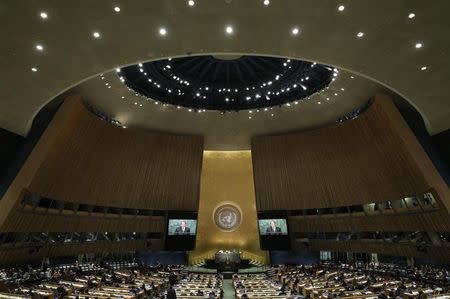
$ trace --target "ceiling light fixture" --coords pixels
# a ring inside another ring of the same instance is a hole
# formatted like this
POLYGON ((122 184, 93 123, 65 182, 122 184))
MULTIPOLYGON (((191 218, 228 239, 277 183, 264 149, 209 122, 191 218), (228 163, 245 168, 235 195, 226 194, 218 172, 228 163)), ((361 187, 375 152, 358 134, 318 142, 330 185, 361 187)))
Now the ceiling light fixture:
POLYGON ((32 72, 37 72, 37 68, 33 67, 31 69, 32 72))
POLYGON ((298 27, 294 27, 291 31, 292 34, 294 35, 298 35, 300 33, 300 29, 298 27))
POLYGON ((357 35, 358 38, 362 38, 364 35, 364 33, 362 32, 358 32, 357 35))
POLYGON ((338 11, 342 12, 343 10, 344 12, 345 6, 343 5, 339 5, 338 7, 338 11))
POLYGON ((195 1, 193 0, 189 0, 188 3, 189 7, 190 5, 191 7, 195 5, 195 1))
POLYGON ((421 69, 423 71, 427 70, 427 66, 422 66, 421 69))
POLYGON ((40 44, 38 44, 35 46, 36 50, 41 51, 43 51, 44 47, 40 44))
POLYGON ((119 6, 115 6, 114 9, 115 12, 120 12, 121 10, 119 6))
POLYGON ((43 19, 47 19, 48 18, 48 14, 47 13, 43 11, 43 12, 40 13, 40 17, 43 19))
POLYGON ((167 31, 166 28, 162 27, 159 29, 159 34, 162 36, 166 36, 167 35, 167 31))
POLYGON ((101 37, 99 36, 101 36, 99 32, 96 31, 92 33, 92 36, 97 39, 101 37))
POLYGON ((415 13, 410 13, 408 16, 409 19, 413 19, 415 17, 415 13))
POLYGON ((419 43, 416 43, 415 46, 416 49, 419 49, 423 47, 423 45, 420 41, 419 43))
POLYGON ((265 6, 268 6, 270 3, 270 1, 268 0, 264 0, 263 2, 265 6))
POLYGON ((225 31, 228 35, 232 34, 234 30, 232 26, 228 25, 227 27, 226 25, 225 31))

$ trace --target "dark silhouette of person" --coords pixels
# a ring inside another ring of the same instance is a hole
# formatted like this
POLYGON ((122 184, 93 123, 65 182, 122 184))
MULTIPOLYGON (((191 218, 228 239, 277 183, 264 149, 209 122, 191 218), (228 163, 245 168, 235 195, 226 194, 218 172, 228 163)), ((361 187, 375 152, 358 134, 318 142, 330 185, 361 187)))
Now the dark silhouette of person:
POLYGON ((190 228, 186 226, 186 221, 182 220, 180 223, 180 227, 179 225, 175 230, 175 234, 190 234, 190 228))
POLYGON ((176 292, 171 285, 170 287, 167 291, 167 299, 176 299, 177 297, 176 292))
POLYGON ((280 227, 278 227, 275 220, 270 220, 270 226, 266 229, 266 233, 269 234, 281 234, 282 232, 280 227))

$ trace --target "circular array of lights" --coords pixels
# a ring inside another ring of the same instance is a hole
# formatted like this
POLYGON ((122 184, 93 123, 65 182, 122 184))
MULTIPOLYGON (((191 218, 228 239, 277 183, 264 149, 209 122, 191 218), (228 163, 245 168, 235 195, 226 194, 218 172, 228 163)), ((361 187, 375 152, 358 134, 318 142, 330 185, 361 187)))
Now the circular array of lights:
POLYGON ((152 100, 173 105, 194 109, 228 111, 233 111, 264 108, 280 105, 304 99, 327 88, 330 83, 338 76, 339 71, 329 66, 298 60, 261 56, 212 56, 208 55, 159 60, 130 66, 116 70, 121 81, 130 89, 137 94, 152 100))

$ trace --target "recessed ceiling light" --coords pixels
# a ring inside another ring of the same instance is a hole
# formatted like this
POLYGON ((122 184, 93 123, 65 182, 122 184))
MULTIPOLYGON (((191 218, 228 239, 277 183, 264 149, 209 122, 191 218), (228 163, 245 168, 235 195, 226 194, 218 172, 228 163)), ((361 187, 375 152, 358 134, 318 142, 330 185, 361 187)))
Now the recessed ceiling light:
POLYGON ((293 29, 292 27, 291 33, 294 35, 298 35, 300 33, 300 29, 298 27, 294 27, 293 29))
POLYGON ((47 13, 43 11, 43 12, 40 13, 40 17, 43 19, 47 19, 48 18, 48 14, 47 13))
POLYGON ((100 38, 100 36, 101 36, 99 32, 96 31, 92 33, 92 36, 95 38, 100 38))
POLYGON ((410 13, 408 16, 409 19, 411 19, 415 17, 415 13, 410 13))
POLYGON ((166 28, 162 27, 159 29, 159 34, 162 36, 166 36, 167 35, 167 31, 166 28))
POLYGON ((358 38, 362 38, 364 35, 364 33, 362 32, 358 32, 357 35, 358 38))
POLYGON ((320 105, 322 103, 320 101, 316 103, 320 105))
POLYGON ((191 7, 195 5, 195 1, 193 0, 189 0, 188 3, 189 7, 190 5, 191 7))
POLYGON ((422 66, 421 69, 423 71, 427 70, 427 66, 422 66))
POLYGON ((36 50, 41 51, 43 51, 44 47, 40 44, 38 44, 35 46, 36 50))
POLYGON ((269 0, 264 0, 264 2, 263 2, 265 6, 267 6, 271 3, 270 2, 269 0))
POLYGON ((114 9, 115 12, 120 12, 121 10, 119 6, 115 6, 114 9))
POLYGON ((350 76, 351 79, 354 79, 354 76, 350 76))
POLYGON ((339 5, 338 7, 338 11, 342 11, 340 12, 344 11, 345 7, 344 5, 339 5))
POLYGON ((418 43, 416 43, 415 46, 416 49, 422 48, 423 44, 420 42, 418 43))
POLYGON ((37 72, 37 68, 33 67, 31 69, 32 72, 37 72))
POLYGON ((228 25, 227 27, 226 25, 225 32, 228 34, 232 34, 234 30, 232 26, 228 25))

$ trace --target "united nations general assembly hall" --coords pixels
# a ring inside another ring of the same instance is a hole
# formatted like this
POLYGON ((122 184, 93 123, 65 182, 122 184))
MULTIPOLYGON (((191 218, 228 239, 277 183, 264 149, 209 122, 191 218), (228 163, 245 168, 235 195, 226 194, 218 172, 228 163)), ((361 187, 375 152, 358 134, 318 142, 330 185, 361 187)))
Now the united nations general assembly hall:
POLYGON ((450 34, 450 0, 4 0, 0 0, 0 205, 0 299, 203 299, 403 298, 412 299, 450 299, 450 83, 450 34))

